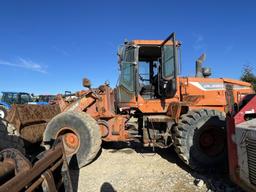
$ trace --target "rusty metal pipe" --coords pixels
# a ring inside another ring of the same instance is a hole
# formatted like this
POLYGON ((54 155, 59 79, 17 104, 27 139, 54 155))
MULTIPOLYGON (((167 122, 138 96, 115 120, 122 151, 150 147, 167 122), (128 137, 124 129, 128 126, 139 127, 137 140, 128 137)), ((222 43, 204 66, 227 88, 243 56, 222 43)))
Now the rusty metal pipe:
POLYGON ((14 180, 11 180, 6 183, 0 187, 0 191, 18 191, 22 190, 24 186, 28 185, 33 179, 39 176, 46 170, 54 163, 61 158, 62 158, 63 155, 62 150, 62 145, 57 145, 56 147, 48 151, 47 156, 42 157, 34 166, 33 168, 27 171, 25 171, 17 175, 14 180), (16 182, 19 181, 18 183, 16 182))
POLYGON ((41 185, 41 183, 45 180, 41 177, 33 183, 25 192, 33 192, 37 187, 41 185))
MULTIPOLYGON (((33 183, 26 191, 27 192, 32 192, 45 180, 41 177, 33 183)), ((55 171, 56 169, 62 165, 63 161, 63 159, 60 159, 57 163, 53 165, 54 166, 50 168, 51 171, 55 171)))

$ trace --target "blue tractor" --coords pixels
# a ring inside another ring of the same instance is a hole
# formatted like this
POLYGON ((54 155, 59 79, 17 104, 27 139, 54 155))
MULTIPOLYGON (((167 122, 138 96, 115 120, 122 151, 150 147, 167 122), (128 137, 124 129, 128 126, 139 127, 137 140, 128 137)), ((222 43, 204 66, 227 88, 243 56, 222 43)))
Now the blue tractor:
POLYGON ((31 95, 29 93, 21 92, 2 92, 0 95, 0 118, 5 118, 7 114, 7 112, 11 107, 11 105, 16 104, 24 104, 33 103, 33 99, 31 95))

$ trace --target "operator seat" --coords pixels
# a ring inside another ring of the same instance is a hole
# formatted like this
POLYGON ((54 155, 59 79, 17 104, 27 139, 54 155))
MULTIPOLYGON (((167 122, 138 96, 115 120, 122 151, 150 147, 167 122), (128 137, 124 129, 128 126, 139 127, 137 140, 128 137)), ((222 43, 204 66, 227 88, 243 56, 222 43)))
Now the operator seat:
POLYGON ((146 99, 153 99, 155 96, 155 86, 150 84, 151 85, 146 85, 142 86, 140 93, 141 96, 146 99))

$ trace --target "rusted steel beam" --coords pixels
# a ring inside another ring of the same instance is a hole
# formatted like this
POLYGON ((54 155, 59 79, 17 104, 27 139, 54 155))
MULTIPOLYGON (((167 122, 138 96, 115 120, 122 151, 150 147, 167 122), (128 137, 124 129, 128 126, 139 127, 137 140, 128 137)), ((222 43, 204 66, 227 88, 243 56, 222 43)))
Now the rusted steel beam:
POLYGON ((60 142, 51 149, 44 153, 40 159, 34 165, 30 170, 23 171, 7 182, 0 186, 0 192, 13 191, 11 192, 26 191, 33 191, 40 186, 49 189, 49 191, 56 191, 60 183, 57 183, 57 188, 55 183, 55 179, 53 176, 54 171, 61 170, 66 170, 65 173, 67 175, 61 174, 62 177, 66 177, 57 182, 66 181, 65 185, 66 191, 72 191, 72 186, 70 181, 70 177, 68 173, 68 166, 65 157, 64 150, 62 142, 60 142), (61 169, 57 169, 61 166, 61 169))
MULTIPOLYGON (((34 182, 26 191, 27 192, 34 192, 34 191, 37 187, 43 183, 44 179, 45 178, 41 176, 41 177, 34 182)), ((64 163, 62 158, 61 160, 60 158, 59 162, 58 160, 57 163, 56 163, 49 169, 47 171, 53 172, 64 163)))
POLYGON ((27 189, 26 190, 25 192, 34 192, 37 187, 41 185, 41 183, 45 180, 41 177, 38 179, 27 189))
POLYGON ((9 181, 2 186, 0 187, 0 191, 19 191, 23 189, 25 185, 26 186, 29 185, 33 180, 34 178, 39 177, 40 177, 41 173, 48 169, 51 165, 53 163, 59 158, 62 157, 62 151, 61 147, 63 146, 57 145, 54 150, 50 150, 47 154, 47 156, 39 160, 32 169, 29 170, 21 173, 15 177, 15 179, 9 181))
POLYGON ((44 180, 43 185, 47 192, 48 191, 53 192, 57 192, 56 186, 55 184, 53 175, 51 171, 49 170, 48 170, 41 175, 41 176, 44 180))

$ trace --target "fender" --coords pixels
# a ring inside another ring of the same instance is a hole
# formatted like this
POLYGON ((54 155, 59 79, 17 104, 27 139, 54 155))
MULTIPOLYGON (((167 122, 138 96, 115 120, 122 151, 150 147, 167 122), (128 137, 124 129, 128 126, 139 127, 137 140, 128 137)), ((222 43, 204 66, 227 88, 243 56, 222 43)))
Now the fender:
POLYGON ((5 108, 10 109, 11 107, 12 106, 7 103, 2 101, 0 101, 0 106, 4 106, 5 108))

